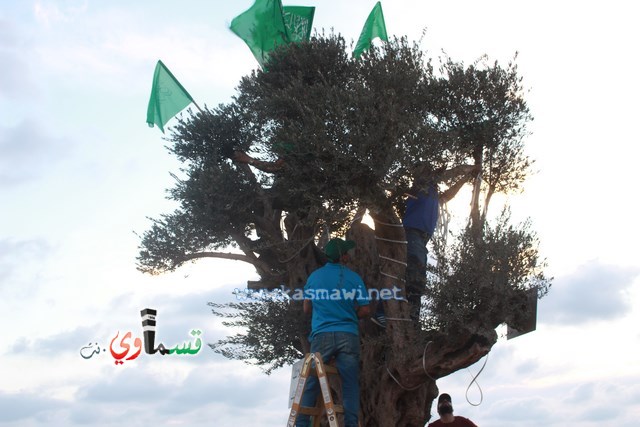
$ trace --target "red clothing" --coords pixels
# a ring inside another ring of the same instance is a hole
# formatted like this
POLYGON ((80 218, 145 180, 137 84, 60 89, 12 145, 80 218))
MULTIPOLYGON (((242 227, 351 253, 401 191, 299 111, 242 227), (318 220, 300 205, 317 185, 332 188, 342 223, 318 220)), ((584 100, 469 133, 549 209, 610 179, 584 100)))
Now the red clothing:
POLYGON ((466 418, 461 416, 454 416, 454 421, 451 423, 444 423, 440 420, 437 420, 429 424, 428 427, 478 427, 473 422, 466 418))

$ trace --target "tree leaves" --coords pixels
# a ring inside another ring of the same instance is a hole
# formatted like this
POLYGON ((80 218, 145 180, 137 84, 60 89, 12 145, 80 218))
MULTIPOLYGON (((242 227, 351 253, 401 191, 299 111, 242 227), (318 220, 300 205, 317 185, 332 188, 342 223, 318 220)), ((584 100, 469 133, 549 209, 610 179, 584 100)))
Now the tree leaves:
MULTIPOLYGON (((450 247, 435 246, 438 263, 429 280, 426 330, 451 331, 491 330, 499 323, 514 319, 528 289, 534 288, 544 295, 550 283, 543 273, 544 263, 538 256, 536 238, 527 225, 513 226, 505 213, 495 225, 486 225, 488 206, 494 193, 520 190, 532 163, 524 152, 524 140, 531 117, 515 61, 505 68, 482 58, 469 66, 445 56, 437 70, 418 46, 398 37, 356 59, 348 55, 343 37, 322 34, 305 43, 288 44, 272 52, 264 71, 258 70, 240 80, 236 95, 229 103, 189 115, 173 129, 170 150, 183 164, 182 175, 168 196, 179 203, 177 211, 153 221, 150 230, 143 235, 138 261, 140 270, 151 273, 174 270, 187 261, 206 256, 231 257, 253 263, 262 280, 251 287, 302 287, 309 273, 322 264, 321 242, 334 233, 343 234, 352 224, 357 211, 386 212, 396 223, 404 203, 403 194, 424 174, 465 165, 479 170, 470 216, 471 226, 458 236, 450 247), (236 158, 239 151, 275 165, 266 172, 236 158), (237 250, 232 254, 214 252, 227 247, 237 250), (481 215, 480 199, 485 205, 481 215)), ((246 330, 212 345, 221 354, 267 367, 268 372, 298 357, 305 341, 309 323, 301 317, 300 305, 286 299, 231 304, 228 324, 246 330)), ((222 307, 213 305, 215 314, 220 315, 222 307)), ((379 265, 370 265, 371 271, 379 271, 379 265)))

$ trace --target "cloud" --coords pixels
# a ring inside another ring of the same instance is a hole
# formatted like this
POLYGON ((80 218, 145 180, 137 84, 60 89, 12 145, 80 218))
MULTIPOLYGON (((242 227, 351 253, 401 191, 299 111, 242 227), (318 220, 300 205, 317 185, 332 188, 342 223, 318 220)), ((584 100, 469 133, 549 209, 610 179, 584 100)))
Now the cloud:
POLYGON ((68 403, 61 400, 42 397, 33 394, 21 393, 12 394, 10 393, 4 393, 0 391, 0 423, 10 422, 24 420, 33 417, 40 417, 48 413, 68 406, 68 403))
MULTIPOLYGON (((206 304, 210 301, 227 302, 235 300, 229 288, 219 288, 211 291, 190 293, 180 296, 163 294, 137 297, 130 293, 121 295, 107 303, 98 311, 93 311, 91 318, 76 328, 62 331, 52 335, 35 338, 23 336, 6 345, 6 351, 0 351, 0 354, 29 355, 36 354, 42 357, 57 355, 71 354, 80 361, 79 354, 81 348, 87 346, 104 349, 99 358, 112 365, 113 361, 109 353, 110 342, 118 332, 121 338, 128 331, 132 332, 132 340, 137 337, 143 339, 140 311, 145 308, 152 308, 158 310, 156 344, 163 343, 167 348, 194 342, 194 337, 189 334, 194 328, 201 331, 202 346, 197 355, 188 357, 189 365, 198 366, 214 360, 225 363, 225 358, 212 351, 207 344, 215 342, 235 332, 222 325, 222 320, 211 313, 211 308, 206 304)), ((0 252, 15 253, 20 245, 9 246, 6 242, 0 241, 0 252)), ((147 359, 153 357, 142 354, 141 358, 131 363, 140 363, 143 358, 147 359)), ((10 265, 20 265, 22 261, 16 261, 10 265)), ((2 257, 0 257, 0 269, 2 266, 2 257)))
POLYGON ((570 393, 564 400, 566 402, 570 404, 574 404, 584 402, 590 400, 594 397, 595 393, 596 387, 595 383, 589 382, 590 383, 581 384, 574 388, 570 393))
POLYGON ((90 344, 87 340, 93 339, 98 327, 84 326, 69 331, 65 331, 48 337, 32 340, 25 337, 21 337, 8 347, 7 354, 31 354, 36 353, 42 356, 56 355, 71 352, 78 353, 81 348, 90 344))
POLYGON ((69 144, 65 141, 49 136, 38 122, 28 119, 14 127, 8 128, 0 128, 0 151, 2 155, 0 159, 0 188, 10 186, 42 176, 50 166, 65 156, 69 148, 69 144))
POLYGON ((612 406, 610 402, 604 402, 600 404, 595 406, 591 405, 577 417, 577 420, 588 422, 599 422, 610 423, 617 419, 620 415, 616 411, 612 411, 612 406))
POLYGON ((540 302, 538 320, 543 323, 580 325, 592 321, 600 321, 611 320, 623 317, 631 310, 631 302, 627 295, 628 290, 640 273, 640 269, 636 267, 626 267, 604 264, 596 260, 584 265, 570 276, 556 279, 548 295, 540 302))
POLYGON ((17 295, 19 296, 28 294, 37 284, 38 279, 40 275, 40 267, 46 257, 50 254, 52 249, 46 241, 41 239, 22 240, 0 239, 0 293, 4 298, 17 295))
POLYGON ((531 376, 535 374, 540 371, 541 365, 539 360, 535 359, 528 359, 518 364, 515 368, 515 372, 519 377, 526 376, 531 376))
POLYGON ((640 388, 637 384, 637 378, 632 375, 627 378, 614 378, 598 381, 586 381, 579 379, 566 382, 555 382, 547 378, 543 385, 540 381, 528 381, 520 382, 513 379, 504 386, 488 388, 485 392, 485 402, 478 407, 471 407, 462 401, 454 405, 457 414, 470 418, 478 425, 489 425, 495 427, 510 427, 514 425, 529 427, 543 425, 551 427, 578 426, 588 426, 597 424, 618 425, 629 427, 637 425, 634 415, 639 408, 637 400, 633 400, 640 388), (617 400, 615 412, 609 402, 613 396, 617 400))
POLYGON ((115 403, 130 402, 134 401, 141 404, 144 403, 160 401, 166 397, 167 393, 167 387, 145 369, 138 366, 132 366, 128 369, 121 369, 115 370, 113 374, 105 378, 101 381, 81 388, 77 394, 78 400, 85 402, 96 402, 115 403))
POLYGON ((30 68, 27 59, 31 50, 22 42, 22 38, 17 27, 13 22, 0 18, 0 64, 2 64, 2 73, 0 73, 0 99, 7 98, 11 100, 29 97, 33 95, 34 91, 30 68))
POLYGON ((57 6, 52 4, 50 5, 44 5, 40 2, 36 2, 33 10, 36 20, 41 24, 46 27, 50 27, 52 23, 68 21, 63 13, 59 10, 57 6))
MULTIPOLYGON (((541 397, 534 397, 528 398, 524 398, 506 399, 500 402, 492 408, 492 417, 495 421, 502 422, 512 423, 516 413, 518 418, 523 421, 523 425, 539 425, 548 424, 549 420, 553 419, 553 415, 551 409, 541 397)), ((490 425, 497 425, 493 421, 490 425)))
POLYGON ((266 377, 253 369, 244 369, 237 363, 233 366, 211 362, 203 366, 192 368, 187 375, 175 375, 182 369, 161 361, 152 365, 131 367, 127 369, 116 368, 113 374, 89 385, 81 387, 75 397, 74 412, 71 419, 81 422, 90 416, 85 409, 98 405, 104 413, 110 413, 109 420, 113 422, 118 417, 135 425, 141 425, 143 419, 155 423, 167 425, 161 421, 175 417, 185 420, 192 420, 191 425, 196 425, 195 421, 199 418, 198 411, 215 412, 221 414, 238 414, 248 410, 248 398, 252 408, 273 407, 274 402, 280 407, 282 419, 284 419, 288 392, 287 375, 266 377), (120 415, 113 414, 116 407, 120 415), (246 373, 252 370, 253 376, 246 373))
MULTIPOLYGON (((29 77, 30 74, 28 65, 20 56, 13 52, 0 49, 0 63, 3 64, 3 71, 0 75, 0 98, 5 97, 12 99, 17 99, 31 92, 30 88, 31 84, 29 77)), ((0 26, 3 24, 0 20, 0 26)))
MULTIPOLYGON (((246 404, 246 397, 251 396, 252 405, 259 406, 268 400, 273 394, 263 392, 266 380, 263 374, 258 372, 254 369, 242 369, 241 365, 235 364, 236 369, 230 370, 227 364, 208 363, 210 364, 193 370, 179 387, 175 387, 170 397, 171 405, 164 408, 164 413, 178 413, 186 407, 196 407, 205 405, 213 402, 224 405, 235 410, 242 409, 246 404), (245 370, 256 372, 253 376, 246 375, 245 370)), ((282 395, 282 402, 286 401, 288 389, 273 390, 273 393, 282 395)))
POLYGON ((66 2, 67 3, 63 9, 59 8, 58 5, 48 2, 36 1, 33 7, 33 11, 36 21, 45 27, 48 28, 58 24, 68 24, 81 17, 87 10, 87 4, 86 0, 66 2))
MULTIPOLYGON (((191 293, 182 296, 166 295, 156 295, 141 303, 131 294, 120 295, 104 306, 106 316, 113 312, 114 319, 105 318, 97 323, 87 324, 49 336, 32 339, 21 337, 9 346, 7 353, 18 354, 37 353, 47 355, 72 352, 77 353, 81 347, 96 343, 107 350, 110 342, 119 328, 122 336, 126 331, 122 328, 132 331, 134 337, 142 338, 142 334, 139 311, 145 308, 152 308, 158 310, 156 344, 162 342, 169 347, 180 343, 194 341, 189 332, 193 329, 201 329, 204 337, 202 349, 194 361, 200 363, 208 359, 199 357, 204 353, 213 354, 206 343, 215 341, 229 334, 229 330, 221 326, 221 320, 214 316, 207 304, 208 301, 231 301, 233 297, 228 289, 217 289, 210 292, 191 293), (128 321, 126 325, 117 313, 124 312, 129 312, 128 321)), ((0 240, 0 255, 3 251, 7 254, 18 252, 20 247, 24 245, 26 251, 33 242, 23 242, 13 245, 0 240)), ((3 258, 0 256, 0 279, 14 273, 10 269, 18 266, 23 261, 5 262, 7 266, 3 271, 3 258)))
POLYGON ((626 425, 625 420, 638 409, 638 403, 637 396, 640 391, 640 387, 637 383, 637 378, 630 377, 620 381, 613 379, 599 383, 593 382, 585 383, 578 386, 573 390, 571 396, 564 401, 570 405, 583 408, 576 414, 576 421, 593 422, 598 422, 606 424, 626 425), (616 408, 622 408, 627 407, 630 411, 624 411, 616 408), (615 400, 616 404, 612 405, 611 400, 615 400))

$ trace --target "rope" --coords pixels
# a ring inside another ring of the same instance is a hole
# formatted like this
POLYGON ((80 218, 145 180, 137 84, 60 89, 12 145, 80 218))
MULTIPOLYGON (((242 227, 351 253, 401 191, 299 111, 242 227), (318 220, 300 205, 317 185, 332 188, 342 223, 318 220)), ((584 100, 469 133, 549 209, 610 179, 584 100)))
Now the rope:
POLYGON ((364 214, 357 216, 350 222, 350 226, 351 226, 355 223, 363 219, 364 218, 364 214))
MULTIPOLYGON (((391 378, 395 381, 398 386, 407 391, 411 391, 415 390, 424 385, 426 381, 412 388, 408 388, 401 384, 399 380, 392 374, 385 361, 385 368, 391 378)), ((423 352, 422 360, 423 364, 423 369, 425 373, 433 382, 437 381, 432 377, 430 376, 426 369, 426 352, 428 348, 432 341, 428 341, 423 352)), ((396 320, 411 320, 409 319, 393 319, 396 320)), ((478 376, 484 367, 484 366, 478 374, 478 376)), ((391 318, 387 318, 388 320, 391 318)), ((486 360, 485 363, 486 365, 486 360)), ((475 382, 475 377, 474 380, 475 382)), ((476 406, 478 405, 473 405, 476 406)))
POLYGON ((407 241, 399 240, 395 240, 383 238, 376 236, 374 236, 376 240, 380 240, 394 243, 407 244, 407 241))
POLYGON ((380 270, 380 274, 382 274, 384 276, 392 278, 397 280, 400 281, 404 282, 405 280, 402 278, 389 274, 385 273, 381 271, 380 270))
POLYGON ((449 212, 447 203, 443 203, 439 205, 438 224, 436 233, 442 240, 446 245, 448 234, 448 226, 450 221, 452 217, 451 213, 449 212))
POLYGON ((425 373, 429 378, 435 382, 436 381, 428 372, 426 368, 426 353, 429 346, 432 342, 433 341, 429 341, 426 345, 424 350, 422 359, 423 369, 425 373))
MULTIPOLYGON (((476 381, 479 375, 481 374, 485 367, 488 361, 488 357, 489 355, 487 352, 487 356, 479 372, 474 376, 473 376, 472 380, 468 386, 465 393, 465 397, 468 403, 473 406, 478 406, 482 404, 483 398, 483 393, 481 388, 478 382, 476 381), (480 394, 480 401, 476 404, 473 403, 469 400, 468 395, 469 390, 474 383, 475 383, 479 390, 480 394)), ((468 368, 467 370, 470 372, 468 368)))
POLYGON ((403 225, 401 224, 396 224, 388 223, 377 220, 374 218, 373 217, 374 222, 375 222, 382 225, 397 227, 403 227, 403 225))
POLYGON ((294 258, 306 247, 314 240, 315 236, 312 236, 311 238, 307 240, 305 244, 304 244, 290 257, 284 260, 280 260, 278 257, 278 262, 283 263, 283 264, 288 262, 292 260, 294 258))
POLYGON ((394 262, 405 266, 406 268, 407 264, 407 263, 388 257, 380 255, 379 254, 379 258, 380 258, 394 262))
POLYGON ((385 362, 385 367, 390 377, 403 389, 407 391, 412 391, 417 389, 423 386, 424 383, 420 384, 415 387, 411 388, 408 388, 404 386, 400 383, 398 379, 396 379, 394 375, 391 372, 385 362))

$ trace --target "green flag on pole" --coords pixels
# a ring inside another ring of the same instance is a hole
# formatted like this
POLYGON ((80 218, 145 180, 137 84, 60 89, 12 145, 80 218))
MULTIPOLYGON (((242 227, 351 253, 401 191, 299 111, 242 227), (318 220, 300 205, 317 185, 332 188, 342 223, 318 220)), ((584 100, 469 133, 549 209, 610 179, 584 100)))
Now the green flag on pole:
POLYGON ((383 14, 381 4, 378 0, 366 21, 353 53, 353 57, 357 58, 366 50, 370 49, 373 38, 379 37, 381 40, 388 41, 387 33, 383 14))
POLYGON ((157 125, 164 134, 164 125, 173 117, 181 111, 192 102, 194 102, 192 98, 189 94, 162 62, 158 60, 154 73, 152 89, 147 112, 147 122, 150 127, 157 125))
POLYGON ((246 43, 261 66, 267 61, 269 53, 279 46, 288 42, 288 35, 284 20, 281 0, 256 0, 254 4, 246 11, 234 18, 231 23, 230 29, 246 43))
POLYGON ((284 6, 284 21, 287 29, 289 42, 309 42, 315 10, 315 7, 293 6, 284 6))

